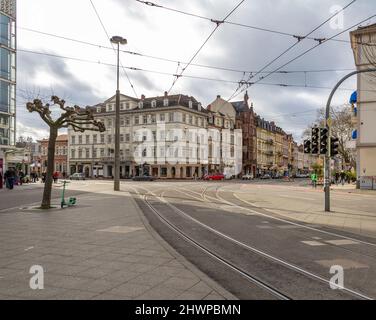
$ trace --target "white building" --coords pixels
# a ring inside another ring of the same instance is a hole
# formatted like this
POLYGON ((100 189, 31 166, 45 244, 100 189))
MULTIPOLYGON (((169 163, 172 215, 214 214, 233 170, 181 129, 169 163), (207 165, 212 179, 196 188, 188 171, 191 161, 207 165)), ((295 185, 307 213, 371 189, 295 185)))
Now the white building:
MULTIPOLYGON (((213 115, 200 104, 195 98, 184 95, 168 95, 166 92, 164 96, 137 99, 124 95, 120 96, 120 173, 121 177, 137 176, 146 173, 161 178, 188 178, 199 177, 211 170, 222 170, 225 165, 233 165, 229 155, 220 152, 219 144, 223 144, 222 137, 228 135, 220 134, 227 130, 233 134, 233 125, 227 121, 208 123, 216 120, 218 116, 213 115), (222 127, 219 136, 215 127, 222 127), (212 129, 208 134, 208 126, 212 129)), ((91 131, 87 131, 83 133, 74 132, 70 127, 68 131, 68 141, 70 174, 80 171, 89 177, 114 177, 115 121, 115 95, 103 103, 93 106, 95 119, 102 121, 105 125, 106 131, 102 133, 91 131)), ((234 140, 229 134, 229 144, 234 145, 234 140)))
MULTIPOLYGON (((355 125, 357 130, 357 139, 356 143, 357 155, 357 173, 358 181, 362 180, 366 177, 376 176, 376 129, 375 125, 376 121, 376 92, 375 77, 376 73, 363 73, 358 75, 357 80, 357 108, 355 125)), ((352 49, 354 54, 354 58, 357 70, 372 68, 376 68, 376 23, 365 27, 361 27, 350 33, 352 49), (372 44, 372 46, 366 44, 372 44)))

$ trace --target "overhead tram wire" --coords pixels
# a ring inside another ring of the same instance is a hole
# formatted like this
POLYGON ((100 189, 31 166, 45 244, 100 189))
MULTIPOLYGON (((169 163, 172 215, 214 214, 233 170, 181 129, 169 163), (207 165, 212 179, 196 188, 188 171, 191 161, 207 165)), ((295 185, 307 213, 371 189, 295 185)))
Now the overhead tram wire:
MULTIPOLYGON (((18 49, 18 52, 30 54, 34 54, 69 60, 106 66, 113 67, 117 66, 114 64, 104 62, 85 59, 81 58, 64 56, 55 54, 22 49, 18 49)), ((331 87, 309 85, 301 84, 270 83, 267 82, 259 82, 258 85, 264 85, 286 87, 294 87, 305 88, 320 89, 331 90, 331 87)), ((182 75, 182 77, 201 80, 220 82, 226 83, 239 84, 239 81, 226 79, 219 79, 199 76, 189 75, 182 75)), ((156 74, 168 76, 176 76, 176 74, 159 71, 146 69, 130 66, 124 66, 124 68, 129 70, 156 74)), ((344 88, 339 88, 339 90, 353 91, 356 89, 344 88)), ((363 91, 370 91, 375 92, 375 90, 360 90, 363 91)), ((255 83, 248 83, 252 85, 255 83)))
MULTIPOLYGON (((329 21, 339 14, 345 10, 357 1, 358 0, 353 0, 350 2, 344 7, 340 10, 336 12, 305 35, 300 37, 301 36, 296 36, 297 40, 297 41, 290 46, 276 57, 270 61, 260 69, 257 73, 253 75, 251 74, 248 79, 248 82, 259 74, 283 56, 292 50, 292 49, 303 41, 312 34, 319 29, 329 21)), ((228 101, 232 99, 235 95, 236 96, 240 88, 241 91, 241 87, 240 85, 228 99, 228 101)))
POLYGON ((232 13, 246 0, 241 0, 225 17, 225 18, 220 21, 212 21, 216 23, 216 26, 203 43, 191 58, 189 62, 188 63, 176 77, 168 91, 168 95, 169 94, 178 80, 183 74, 187 68, 188 68, 195 58, 199 53, 222 23, 230 16, 232 15, 232 13))
MULTIPOLYGON (((68 41, 70 41, 85 45, 92 46, 102 49, 113 50, 113 48, 81 40, 59 35, 49 33, 37 30, 22 27, 18 26, 17 28, 22 29, 27 31, 68 41)), ((337 69, 297 70, 281 70, 275 73, 283 74, 304 73, 338 72, 354 71, 354 68, 341 68, 337 69)), ((188 62, 160 57, 132 51, 120 49, 120 52, 125 53, 131 55, 143 57, 172 63, 179 63, 184 65, 188 64, 188 62)), ((192 66, 203 68, 233 72, 238 73, 256 73, 256 70, 251 71, 247 70, 243 70, 227 67, 215 66, 207 65, 203 64, 191 63, 191 67, 192 66)), ((259 73, 266 74, 272 71, 268 71, 264 71, 259 73)))
POLYGON ((363 20, 332 36, 328 39, 320 43, 319 43, 300 54, 292 59, 285 63, 281 66, 271 72, 261 79, 258 80, 253 83, 248 83, 246 88, 241 91, 236 95, 238 95, 245 91, 248 87, 259 83, 266 78, 280 70, 286 66, 290 64, 308 53, 325 43, 330 40, 360 25, 365 22, 370 20, 376 17, 376 14, 373 15, 363 20))
MULTIPOLYGON (((202 19, 211 22, 216 21, 216 20, 205 16, 193 13, 180 10, 165 6, 149 1, 134 0, 140 3, 146 5, 153 7, 162 9, 180 14, 190 16, 196 18, 202 19)), ((286 32, 267 28, 250 25, 231 21, 226 20, 222 23, 226 24, 242 27, 255 30, 260 31, 286 36, 292 37, 296 38, 299 35, 295 34, 286 32)), ((351 43, 351 41, 342 39, 331 39, 331 41, 346 43, 351 43)), ((306 39, 317 41, 322 40, 315 37, 311 37, 307 36, 306 39)), ((357 42, 358 44, 362 44, 371 46, 375 46, 376 43, 367 43, 357 42)))
MULTIPOLYGON (((113 50, 116 54, 116 49, 110 40, 111 38, 108 33, 100 16, 92 0, 90 0, 90 2, 101 25, 107 37, 111 44, 113 50)), ((135 95, 135 97, 139 97, 138 96, 133 84, 130 79, 120 59, 120 64, 125 75, 135 95)))

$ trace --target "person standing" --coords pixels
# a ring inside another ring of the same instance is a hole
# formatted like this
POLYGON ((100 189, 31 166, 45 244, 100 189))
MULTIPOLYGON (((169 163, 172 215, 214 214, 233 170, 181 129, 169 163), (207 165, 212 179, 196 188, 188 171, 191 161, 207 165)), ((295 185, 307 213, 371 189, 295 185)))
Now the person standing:
POLYGON ((311 177, 312 187, 316 189, 317 185, 317 176, 316 172, 313 172, 311 175, 311 177))
POLYGON ((15 173, 13 169, 11 168, 5 172, 4 177, 6 185, 6 189, 7 188, 11 190, 13 189, 14 185, 15 173))

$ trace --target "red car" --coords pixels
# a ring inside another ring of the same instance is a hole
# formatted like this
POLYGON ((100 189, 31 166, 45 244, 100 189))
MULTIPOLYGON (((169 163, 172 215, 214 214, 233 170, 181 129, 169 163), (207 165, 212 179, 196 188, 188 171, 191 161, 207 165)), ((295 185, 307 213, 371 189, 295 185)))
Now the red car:
POLYGON ((215 174, 205 175, 204 180, 224 180, 225 178, 226 177, 222 174, 219 173, 215 174))

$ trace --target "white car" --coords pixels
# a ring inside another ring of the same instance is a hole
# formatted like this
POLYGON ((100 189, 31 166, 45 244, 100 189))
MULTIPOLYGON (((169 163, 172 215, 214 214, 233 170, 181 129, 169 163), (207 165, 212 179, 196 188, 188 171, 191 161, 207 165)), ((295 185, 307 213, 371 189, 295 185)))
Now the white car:
POLYGON ((252 180, 253 179, 253 175, 249 174, 244 175, 242 176, 242 180, 252 180))

